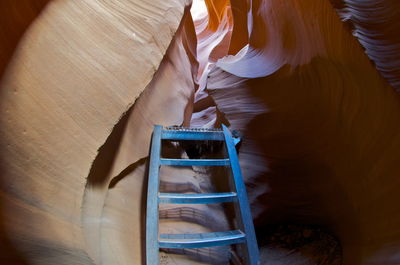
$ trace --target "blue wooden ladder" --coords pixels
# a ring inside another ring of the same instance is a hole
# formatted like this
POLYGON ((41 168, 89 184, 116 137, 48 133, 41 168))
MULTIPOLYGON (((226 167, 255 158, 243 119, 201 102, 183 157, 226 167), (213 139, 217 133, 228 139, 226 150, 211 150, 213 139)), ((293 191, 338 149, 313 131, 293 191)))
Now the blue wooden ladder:
POLYGON ((243 180, 235 146, 235 139, 224 124, 222 129, 185 128, 179 127, 164 127, 156 125, 153 132, 150 158, 147 203, 146 238, 146 259, 147 265, 159 265, 159 248, 193 248, 210 247, 235 244, 243 244, 244 260, 246 265, 260 265, 259 252, 256 240, 254 228, 245 186, 243 180), (234 203, 239 226, 237 230, 221 232, 192 234, 159 234, 158 223, 159 218, 158 207, 160 203, 183 204, 195 204, 224 203, 229 202, 234 203), (199 193, 195 194, 175 193, 159 193, 159 170, 161 165, 188 166, 228 166, 231 170, 231 176, 233 177, 232 186, 233 191, 222 193, 199 193), (224 141, 228 156, 228 159, 171 159, 161 158, 161 139, 174 140, 195 140, 204 141, 209 140, 224 141))

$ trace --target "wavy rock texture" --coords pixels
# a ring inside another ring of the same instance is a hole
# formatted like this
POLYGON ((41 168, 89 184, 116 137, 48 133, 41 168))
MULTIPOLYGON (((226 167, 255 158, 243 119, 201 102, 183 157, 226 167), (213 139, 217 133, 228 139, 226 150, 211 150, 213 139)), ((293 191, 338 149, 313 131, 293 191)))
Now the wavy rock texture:
POLYGON ((27 0, 16 1, 10 0, 5 0, 0 2, 0 36, 1 40, 0 45, 0 75, 2 75, 5 68, 10 59, 17 44, 22 35, 31 22, 38 16, 43 8, 47 4, 48 0, 35 0, 37 1, 27 0))
MULTIPOLYGON (((180 1, 169 2, 161 1, 54 1, 49 4, 29 28, 20 42, 2 80, 0 112, 1 169, 1 243, 9 249, 1 248, 1 264, 100 264, 102 258, 105 264, 133 264, 124 262, 123 251, 112 253, 113 249, 107 249, 101 255, 94 245, 98 243, 97 228, 92 226, 93 232, 84 227, 87 222, 99 223, 108 219, 92 214, 97 220, 87 220, 88 213, 83 200, 85 194, 95 194, 97 201, 92 201, 91 211, 96 212, 103 208, 109 180, 98 176, 91 176, 92 183, 87 183, 90 170, 100 148, 106 141, 114 127, 129 109, 146 86, 154 86, 155 80, 149 85, 181 21, 185 3, 180 1)), ((169 91, 162 92, 163 87, 146 90, 147 98, 154 92, 161 97, 152 97, 152 103, 137 108, 146 108, 155 104, 166 106, 174 104, 176 108, 158 112, 154 121, 148 109, 146 117, 133 111, 130 116, 138 119, 137 125, 142 124, 142 128, 129 128, 130 139, 138 143, 125 147, 131 151, 128 163, 124 151, 118 150, 121 156, 110 171, 117 174, 135 160, 147 155, 147 148, 153 122, 181 124, 192 91, 185 85, 181 90, 178 84, 169 91)), ((157 75, 158 79, 167 78, 172 69, 164 63, 164 72, 157 75)), ((139 255, 140 250, 135 246, 136 251, 130 255, 139 255)), ((191 71, 190 67, 181 71, 191 71)), ((140 263, 140 257, 134 261, 140 263)))
MULTIPOLYGON (((243 134, 240 158, 261 243, 270 240, 263 226, 283 223, 298 223, 323 226, 340 239, 345 265, 400 263, 399 195, 400 105, 398 96, 388 84, 398 88, 397 1, 319 1, 311 0, 197 1, 190 14, 187 1, 91 0, 52 1, 42 10, 47 1, 1 1, 1 68, 5 69, 0 88, 1 189, 0 194, 0 264, 143 264, 144 207, 146 202, 146 165, 153 124, 217 127, 223 122, 243 134), (344 20, 351 22, 356 36, 364 47, 367 55, 335 11, 331 2, 344 20)), ((230 227, 221 208, 204 206, 172 207, 161 208, 162 231, 183 232, 222 230, 230 227)), ((167 191, 212 191, 210 177, 218 178, 222 172, 187 168, 164 167, 160 186, 167 191)), ((227 248, 182 254, 165 251, 161 254, 162 264, 226 264, 227 248)), ((262 249, 263 264, 313 264, 301 250, 278 253, 263 244, 262 249)), ((186 155, 177 145, 169 144, 169 154, 186 155)), ((300 247, 314 255, 319 246, 304 245, 300 247)))
POLYGON ((210 70, 217 61, 228 54, 229 45, 232 33, 233 24, 232 17, 232 12, 228 1, 200 1, 194 1, 194 5, 191 10, 193 14, 193 18, 198 42, 197 47, 197 59, 199 63, 198 76, 197 74, 198 86, 196 90, 194 101, 194 107, 190 122, 191 126, 196 127, 220 127, 220 122, 217 118, 217 110, 214 103, 206 91, 207 77, 210 70))
MULTIPOLYGON (((339 19, 328 2, 318 1, 252 1, 249 23, 249 42, 234 56, 230 56, 217 61, 215 68, 210 71, 206 86, 217 108, 230 123, 232 129, 237 129, 245 135, 240 155, 241 163, 246 176, 257 224, 288 222, 298 222, 325 226, 339 237, 343 246, 344 264, 398 264, 400 232, 396 225, 400 219, 395 213, 399 211, 398 175, 399 123, 399 98, 379 75, 357 42, 339 19)), ((236 10, 234 1, 231 10, 236 10)))
POLYGON ((343 21, 350 24, 353 31, 353 35, 359 40, 369 58, 376 64, 376 68, 382 75, 396 90, 400 89, 400 24, 400 2, 393 0, 371 0, 365 1, 343 0, 330 0, 336 8, 343 21))

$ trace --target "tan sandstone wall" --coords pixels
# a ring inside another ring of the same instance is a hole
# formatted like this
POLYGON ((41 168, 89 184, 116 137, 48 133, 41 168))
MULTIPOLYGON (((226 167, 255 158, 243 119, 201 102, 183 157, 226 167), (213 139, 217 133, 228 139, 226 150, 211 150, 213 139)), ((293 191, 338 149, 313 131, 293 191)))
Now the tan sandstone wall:
MULTIPOLYGON (((400 101, 397 93, 377 71, 350 30, 340 19, 328 1, 265 1, 252 1, 250 17, 251 30, 248 44, 238 54, 218 61, 210 72, 205 85, 217 108, 232 126, 245 135, 240 155, 242 166, 246 176, 257 225, 287 222, 323 225, 339 237, 343 246, 344 264, 397 264, 400 249, 399 210, 400 195, 399 190, 400 101)), ((367 48, 383 49, 378 42, 372 42, 367 48)), ((364 32, 373 32, 378 29, 365 24, 364 32)), ((368 13, 355 12, 354 16, 365 17, 368 13)), ((382 1, 386 11, 390 1, 382 1)), ((345 1, 357 6, 356 1, 345 1)), ((368 3, 376 8, 381 5, 368 3)), ((379 63, 391 58, 385 57, 379 63)), ((231 10, 239 10, 233 6, 231 10)))
MULTIPOLYGON (((360 6, 357 1, 332 1, 298 0, 279 1, 273 0, 205 2, 210 15, 192 23, 185 1, 71 0, 54 0, 44 8, 45 1, 1 1, 1 69, 5 69, 0 85, 0 248, 0 264, 142 264, 143 246, 146 159, 153 124, 173 125, 218 126, 223 121, 244 134, 240 157, 249 192, 256 225, 289 222, 323 225, 338 236, 343 244, 344 265, 399 263, 400 223, 399 191, 400 103, 394 88, 398 84, 396 19, 396 1, 372 1, 360 6), (369 12, 375 8, 378 15, 368 19, 369 12), (352 26, 359 33, 352 36, 352 26), (346 25, 341 19, 349 18, 346 25)), ((190 183, 195 187, 199 184, 192 179, 190 183)))
MULTIPOLYGON (((31 25, 19 43, 1 83, 0 108, 1 179, 1 217, 2 244, 8 245, 10 249, 2 249, 0 259, 3 264, 91 264, 98 263, 96 252, 86 244, 82 216, 84 193, 89 173, 99 149, 103 145, 115 126, 151 81, 181 21, 185 5, 184 1, 67 1, 60 0, 51 2, 31 25)), ((173 118, 173 123, 183 120, 183 111, 191 92, 174 92, 182 95, 181 99, 172 98, 181 102, 183 108, 170 111, 166 117, 173 117, 178 112, 180 117, 173 118)), ((126 146, 138 153, 147 154, 146 145, 126 146)), ((152 124, 148 124, 144 137, 148 139, 152 124)), ((13 18, 15 10, 10 13, 10 22, 13 18)), ((145 129, 135 127, 136 131, 145 129)), ((133 154, 130 161, 135 162, 133 154)), ((95 202, 92 207, 97 207, 95 202)))

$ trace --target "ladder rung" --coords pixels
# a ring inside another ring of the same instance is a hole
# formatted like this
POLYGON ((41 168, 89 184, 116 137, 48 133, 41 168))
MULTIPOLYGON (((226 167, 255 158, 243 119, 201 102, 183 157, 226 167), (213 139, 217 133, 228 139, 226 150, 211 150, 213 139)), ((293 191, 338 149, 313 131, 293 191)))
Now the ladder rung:
POLYGON ((194 127, 190 127, 172 126, 166 126, 168 127, 163 127, 163 130, 181 131, 190 131, 197 132, 212 131, 223 132, 223 129, 221 128, 210 128, 194 127))
POLYGON ((159 247, 162 248, 195 248, 210 247, 235 244, 245 242, 245 234, 239 230, 231 230, 233 231, 219 232, 208 233, 188 234, 160 234, 159 247))
POLYGON ((185 193, 160 193, 159 195, 160 203, 165 203, 186 204, 191 204, 189 203, 198 204, 218 203, 231 202, 235 200, 237 195, 235 192, 227 192, 225 193, 189 193, 191 194, 185 193))
POLYGON ((163 165, 167 165, 186 166, 226 166, 230 164, 230 163, 229 159, 167 159, 163 158, 165 159, 160 159, 160 164, 163 165))
POLYGON ((224 141, 224 135, 222 131, 188 131, 176 130, 178 131, 170 130, 163 130, 161 135, 162 139, 175 140, 205 140, 224 141))

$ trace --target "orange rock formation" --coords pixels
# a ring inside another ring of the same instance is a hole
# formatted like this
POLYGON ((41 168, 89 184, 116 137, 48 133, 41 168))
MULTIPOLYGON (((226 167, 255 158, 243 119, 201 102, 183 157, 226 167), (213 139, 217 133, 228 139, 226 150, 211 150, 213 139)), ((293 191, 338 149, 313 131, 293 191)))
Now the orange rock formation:
MULTIPOLYGON (((358 1, 270 0, 194 1, 195 11, 187 1, 92 0, 20 1, 1 1, 0 106, 0 264, 106 264, 143 264, 144 222, 144 207, 146 200, 146 163, 153 124, 217 127, 223 122, 244 135, 240 151, 240 158, 250 197, 256 226, 286 222, 313 224, 325 227, 338 237, 342 245, 344 265, 377 264, 396 264, 400 262, 400 182, 399 178, 400 122, 399 79, 399 14, 397 1, 385 0, 358 1)), ((188 190, 199 190, 202 173, 191 168, 179 171, 167 168, 165 172, 171 177, 164 185, 185 184, 188 190)), ((206 208, 201 211, 218 218, 219 211, 206 208)), ((174 264, 189 264, 187 260, 179 260, 174 264)))

